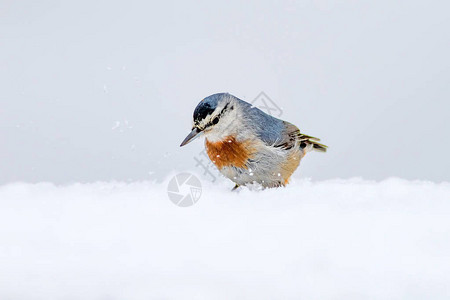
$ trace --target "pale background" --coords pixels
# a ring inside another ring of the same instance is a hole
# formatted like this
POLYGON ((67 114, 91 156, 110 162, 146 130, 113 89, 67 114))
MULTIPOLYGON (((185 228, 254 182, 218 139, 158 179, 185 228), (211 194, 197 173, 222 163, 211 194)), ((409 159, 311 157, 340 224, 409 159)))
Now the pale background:
POLYGON ((171 171, 196 170, 194 158, 203 148, 201 140, 179 149, 180 143, 189 131, 193 109, 202 98, 213 93, 227 91, 249 102, 262 90, 284 110, 282 118, 299 126, 305 133, 320 137, 330 148, 327 154, 310 154, 302 163, 299 175, 316 179, 359 177, 378 180, 392 176, 441 182, 450 180, 449 138, 450 84, 450 4, 446 1, 278 1, 228 1, 219 4, 213 1, 186 2, 116 1, 3 1, 0 8, 0 183, 19 181, 85 182, 101 180, 129 180, 162 179, 171 171))

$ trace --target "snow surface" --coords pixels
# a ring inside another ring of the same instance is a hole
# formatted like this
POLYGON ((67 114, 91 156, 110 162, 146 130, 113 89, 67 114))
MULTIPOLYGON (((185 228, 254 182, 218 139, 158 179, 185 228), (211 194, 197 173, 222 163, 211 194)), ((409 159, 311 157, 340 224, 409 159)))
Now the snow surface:
POLYGON ((0 299, 295 299, 450 299, 450 184, 389 179, 379 182, 352 179, 316 182, 297 180, 286 188, 271 190, 230 192, 231 182, 216 184, 204 182, 202 197, 193 207, 179 208, 169 201, 166 190, 167 182, 73 184, 68 186, 16 183, 0 187, 0 299))

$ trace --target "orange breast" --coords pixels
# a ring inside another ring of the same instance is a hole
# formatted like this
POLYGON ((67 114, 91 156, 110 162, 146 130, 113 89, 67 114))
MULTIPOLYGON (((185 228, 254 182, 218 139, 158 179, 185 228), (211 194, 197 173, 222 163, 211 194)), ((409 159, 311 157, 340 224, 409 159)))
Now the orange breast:
POLYGON ((220 169, 226 166, 233 166, 247 169, 246 163, 249 158, 251 158, 255 150, 249 145, 252 144, 248 141, 240 142, 236 141, 234 137, 228 137, 223 140, 218 142, 210 142, 206 139, 205 145, 207 153, 212 162, 220 169))

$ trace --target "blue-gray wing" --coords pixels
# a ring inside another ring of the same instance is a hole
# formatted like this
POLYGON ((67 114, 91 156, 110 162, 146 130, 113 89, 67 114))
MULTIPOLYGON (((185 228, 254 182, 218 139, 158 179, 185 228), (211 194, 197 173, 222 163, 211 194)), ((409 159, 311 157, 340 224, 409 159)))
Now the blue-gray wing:
POLYGON ((266 144, 274 147, 281 148, 286 150, 290 149, 294 147, 299 147, 302 149, 307 149, 306 151, 314 150, 321 152, 326 152, 328 146, 319 143, 320 139, 301 133, 299 129, 294 125, 288 122, 280 120, 281 124, 279 128, 275 126, 275 130, 271 131, 263 131, 261 138, 266 144), (270 132, 267 135, 263 132, 270 132))
POLYGON ((248 107, 247 112, 248 120, 250 126, 255 129, 254 133, 268 146, 279 147, 287 148, 288 149, 294 146, 296 142, 296 139, 300 133, 299 129, 294 125, 285 121, 278 119, 267 114, 257 108, 252 106, 253 107, 248 107))
POLYGON ((322 152, 326 152, 327 146, 319 143, 320 139, 308 135, 302 134, 296 126, 288 122, 276 118, 269 115, 257 108, 241 100, 243 103, 244 109, 246 112, 244 122, 247 122, 247 125, 254 129, 254 134, 267 145, 286 149, 290 149, 296 145, 303 149, 311 145, 310 149, 322 152))

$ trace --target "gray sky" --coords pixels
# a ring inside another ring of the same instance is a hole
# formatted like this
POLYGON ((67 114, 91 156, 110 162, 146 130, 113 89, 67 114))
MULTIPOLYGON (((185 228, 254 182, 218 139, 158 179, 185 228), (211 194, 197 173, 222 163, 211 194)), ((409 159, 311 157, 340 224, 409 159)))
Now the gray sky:
POLYGON ((0 1, 0 183, 16 181, 51 181, 59 183, 102 180, 138 180, 164 177, 171 171, 197 170, 194 159, 203 150, 203 141, 196 141, 183 148, 178 146, 190 129, 193 109, 201 99, 216 92, 228 92, 250 102, 263 90, 283 111, 282 118, 297 125, 304 133, 319 137, 330 147, 328 154, 312 153, 305 158, 297 174, 315 179, 360 176, 369 179, 380 179, 391 176, 437 181, 450 180, 449 140, 450 82, 450 3, 445 1, 384 1, 258 1, 252 4, 239 1, 216 3, 212 1, 162 3, 146 1, 0 1))

